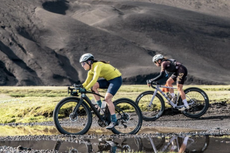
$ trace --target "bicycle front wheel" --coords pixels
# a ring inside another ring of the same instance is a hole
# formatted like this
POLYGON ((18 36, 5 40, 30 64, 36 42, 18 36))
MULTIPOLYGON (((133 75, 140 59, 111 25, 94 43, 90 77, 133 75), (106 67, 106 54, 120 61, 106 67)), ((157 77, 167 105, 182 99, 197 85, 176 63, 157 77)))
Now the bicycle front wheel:
MULTIPOLYGON (((185 116, 192 118, 198 118, 205 114, 209 106, 209 99, 206 93, 202 90, 198 88, 194 88, 194 87, 192 88, 188 88, 184 91, 186 96, 186 101, 187 99, 188 104, 191 104, 189 110, 186 110, 182 112, 185 116)), ((179 103, 180 105, 183 104, 181 97, 180 96, 179 103)))
POLYGON ((53 117, 55 125, 58 131, 62 134, 68 134, 79 135, 84 134, 88 131, 91 126, 92 122, 92 114, 87 104, 83 101, 78 110, 76 114, 73 113, 73 111, 76 106, 80 101, 80 99, 78 98, 71 97, 69 98, 64 99, 58 103, 53 113, 53 117))
POLYGON ((157 93, 152 102, 151 106, 149 106, 149 105, 154 93, 154 91, 146 91, 142 93, 136 98, 136 105, 137 103, 142 112, 143 118, 143 120, 148 121, 153 121, 159 118, 163 113, 165 109, 165 106, 163 98, 157 93))
POLYGON ((135 102, 130 99, 122 98, 115 101, 114 100, 115 111, 119 125, 114 127, 112 130, 113 133, 118 134, 122 133, 127 134, 137 134, 140 129, 142 125, 142 115, 141 111, 135 102))

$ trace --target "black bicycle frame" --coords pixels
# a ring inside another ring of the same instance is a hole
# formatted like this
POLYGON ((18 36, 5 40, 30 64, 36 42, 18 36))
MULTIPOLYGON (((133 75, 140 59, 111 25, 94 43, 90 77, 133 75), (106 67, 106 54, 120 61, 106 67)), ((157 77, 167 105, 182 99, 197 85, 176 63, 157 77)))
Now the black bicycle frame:
MULTIPOLYGON (((83 99, 88 103, 98 118, 103 121, 103 119, 101 115, 100 114, 100 113, 96 108, 91 102, 91 100, 87 97, 85 93, 82 93, 81 96, 80 101, 76 106, 74 109, 73 114, 74 112, 74 117, 76 113, 77 115, 77 110, 78 110, 83 101, 83 99)), ((96 93, 91 93, 94 94, 95 94, 99 96, 104 98, 104 97, 96 93)), ((86 93, 90 93, 92 92, 88 92, 86 93)))

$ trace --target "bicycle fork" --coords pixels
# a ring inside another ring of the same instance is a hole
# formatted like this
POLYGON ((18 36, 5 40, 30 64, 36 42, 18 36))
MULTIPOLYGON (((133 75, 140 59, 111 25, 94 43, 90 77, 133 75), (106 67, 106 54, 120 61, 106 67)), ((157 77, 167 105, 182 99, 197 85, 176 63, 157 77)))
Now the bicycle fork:
POLYGON ((83 102, 83 98, 80 98, 79 104, 78 102, 74 109, 72 113, 70 113, 69 117, 71 121, 73 121, 77 120, 77 111, 82 103, 83 102))

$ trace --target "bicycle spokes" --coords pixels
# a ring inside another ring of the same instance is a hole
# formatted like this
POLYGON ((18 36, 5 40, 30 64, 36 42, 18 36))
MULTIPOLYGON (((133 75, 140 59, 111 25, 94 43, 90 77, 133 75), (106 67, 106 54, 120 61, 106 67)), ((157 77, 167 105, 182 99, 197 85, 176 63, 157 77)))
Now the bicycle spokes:
POLYGON ((129 99, 120 99, 114 102, 115 106, 115 110, 117 117, 117 118, 119 125, 114 127, 113 132, 116 133, 128 133, 133 134, 138 132, 142 124, 141 112, 137 105, 131 100, 129 99))
POLYGON ((189 88, 185 90, 186 98, 187 101, 190 107, 190 109, 183 112, 184 115, 188 117, 195 118, 197 118, 203 115, 207 110, 209 106, 209 101, 208 97, 204 91, 198 88, 189 88))
POLYGON ((56 126, 60 133, 67 134, 83 134, 88 131, 89 128, 91 124, 91 114, 87 105, 83 104, 82 103, 78 109, 74 111, 74 108, 75 110, 77 104, 79 101, 75 99, 66 99, 68 100, 61 101, 57 106, 54 113, 55 126, 56 126))
POLYGON ((199 95, 197 94, 199 93, 189 93, 189 95, 186 95, 186 98, 188 103, 190 107, 190 111, 199 111, 203 109, 204 105, 204 100, 201 99, 203 98, 199 95))
POLYGON ((137 97, 136 102, 141 110, 142 111, 143 119, 147 121, 153 121, 159 118, 162 114, 165 108, 164 101, 161 96, 157 93, 153 99, 153 97, 154 91, 147 91, 142 93, 137 97), (151 99, 152 101, 151 105, 150 106, 151 99))

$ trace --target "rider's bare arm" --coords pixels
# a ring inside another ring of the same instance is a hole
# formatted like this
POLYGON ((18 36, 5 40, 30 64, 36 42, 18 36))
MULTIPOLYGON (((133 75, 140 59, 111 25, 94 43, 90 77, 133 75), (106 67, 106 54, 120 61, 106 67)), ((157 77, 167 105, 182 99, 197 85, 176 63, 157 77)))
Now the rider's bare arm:
POLYGON ((156 77, 152 79, 148 80, 148 84, 149 84, 153 81, 157 81, 163 78, 164 78, 164 77, 166 74, 165 69, 166 71, 166 67, 168 63, 165 61, 161 63, 161 70, 160 74, 156 77))

